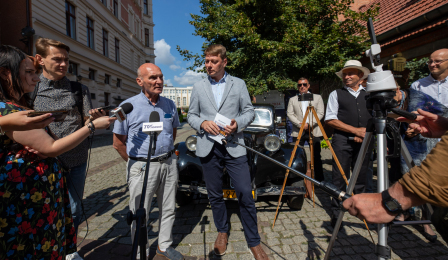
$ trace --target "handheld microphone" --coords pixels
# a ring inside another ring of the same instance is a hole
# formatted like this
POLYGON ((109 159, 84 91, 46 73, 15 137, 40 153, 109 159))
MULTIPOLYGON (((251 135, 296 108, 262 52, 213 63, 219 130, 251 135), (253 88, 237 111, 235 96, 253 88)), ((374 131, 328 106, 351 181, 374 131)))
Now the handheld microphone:
POLYGON ((133 105, 130 103, 125 103, 120 107, 118 107, 110 111, 111 113, 110 118, 116 117, 119 122, 126 120, 126 114, 130 113, 133 109, 133 105))

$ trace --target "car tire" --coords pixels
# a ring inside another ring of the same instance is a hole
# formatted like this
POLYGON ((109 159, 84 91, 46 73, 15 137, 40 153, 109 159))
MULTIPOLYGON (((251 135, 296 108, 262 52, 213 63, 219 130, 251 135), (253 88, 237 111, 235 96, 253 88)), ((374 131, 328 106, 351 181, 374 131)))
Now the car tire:
POLYGON ((287 200, 287 204, 290 209, 295 210, 301 210, 304 202, 304 195, 299 195, 297 196, 289 196, 287 200))
POLYGON ((190 192, 182 191, 178 191, 176 195, 176 202, 178 206, 183 206, 189 204, 193 199, 193 194, 190 192))
MULTIPOLYGON (((287 200, 287 204, 290 209, 295 210, 301 210, 304 202, 304 195, 298 195, 296 196, 288 196, 287 200)), ((304 185, 304 181, 303 180, 292 182, 290 186, 297 187, 303 187, 304 185)))

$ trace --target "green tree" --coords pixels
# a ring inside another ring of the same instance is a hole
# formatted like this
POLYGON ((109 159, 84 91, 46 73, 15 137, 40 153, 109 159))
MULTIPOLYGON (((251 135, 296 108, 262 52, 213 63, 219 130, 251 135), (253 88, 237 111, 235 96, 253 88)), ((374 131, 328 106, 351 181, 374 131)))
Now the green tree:
POLYGON ((408 78, 406 83, 409 85, 418 80, 428 76, 430 72, 427 64, 425 63, 429 60, 428 56, 418 60, 416 58, 411 61, 408 61, 406 64, 405 69, 409 69, 410 71, 408 78))
MULTIPOLYGON (((367 40, 368 35, 365 21, 370 17, 374 17, 378 12, 378 7, 371 8, 362 14, 349 9, 354 0, 211 0, 200 0, 202 15, 191 14, 192 19, 189 23, 196 27, 194 35, 203 37, 205 41, 202 47, 203 51, 208 45, 218 43, 223 45, 227 48, 228 60, 227 70, 230 74, 244 79, 251 94, 259 94, 270 89, 277 89, 281 91, 295 87, 296 82, 300 76, 305 76, 313 80, 328 76, 334 77, 334 72, 341 68, 348 59, 359 59, 370 44, 367 40)), ((193 60, 194 64, 187 69, 194 70, 200 68, 204 63, 204 54, 194 54, 187 50, 177 46, 177 50, 184 56, 184 60, 193 60)))

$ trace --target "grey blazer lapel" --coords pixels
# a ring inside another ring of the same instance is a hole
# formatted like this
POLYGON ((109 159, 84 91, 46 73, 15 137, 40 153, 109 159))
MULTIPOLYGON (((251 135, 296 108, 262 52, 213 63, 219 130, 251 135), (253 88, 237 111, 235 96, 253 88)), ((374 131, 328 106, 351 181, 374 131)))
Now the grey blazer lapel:
POLYGON ((212 88, 210 81, 209 82, 208 78, 205 78, 203 82, 205 84, 203 84, 205 91, 206 94, 210 100, 210 101, 213 105, 216 111, 218 111, 218 109, 213 93, 211 88, 212 88))
POLYGON ((233 78, 229 75, 227 75, 225 87, 223 94, 222 99, 220 103, 220 107, 218 108, 218 112, 220 108, 221 108, 225 101, 230 91, 233 86, 233 78))

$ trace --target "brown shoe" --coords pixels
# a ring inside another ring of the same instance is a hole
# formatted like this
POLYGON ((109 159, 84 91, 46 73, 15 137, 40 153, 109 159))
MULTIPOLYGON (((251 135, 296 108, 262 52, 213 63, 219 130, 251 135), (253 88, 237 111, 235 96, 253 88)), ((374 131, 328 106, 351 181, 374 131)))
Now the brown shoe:
POLYGON ((228 241, 228 234, 219 232, 216 240, 214 246, 214 254, 218 256, 221 256, 225 254, 226 252, 227 245, 228 241))
POLYGON ((266 254, 262 248, 260 243, 259 245, 250 248, 252 254, 256 260, 269 260, 268 256, 266 254))

